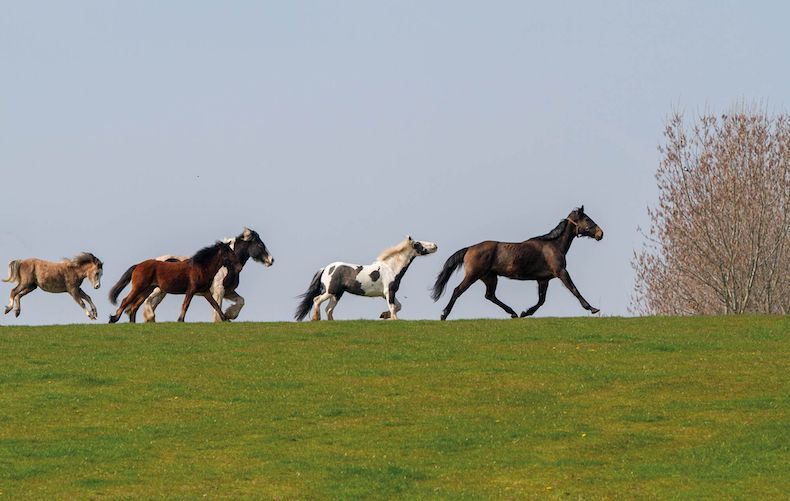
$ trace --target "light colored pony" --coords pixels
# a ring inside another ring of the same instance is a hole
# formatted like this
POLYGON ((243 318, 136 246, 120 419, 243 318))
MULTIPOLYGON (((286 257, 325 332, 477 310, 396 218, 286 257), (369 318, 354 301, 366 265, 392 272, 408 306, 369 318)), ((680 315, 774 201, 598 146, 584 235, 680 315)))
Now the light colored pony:
MULTIPOLYGON (((244 298, 236 292, 239 282, 239 274, 229 274, 227 269, 223 266, 215 276, 209 291, 198 295, 210 294, 221 308, 224 299, 233 303, 225 310, 224 314, 227 320, 236 319, 245 303, 244 298)), ((274 263, 274 259, 257 232, 246 227, 240 235, 233 238, 224 239, 225 243, 229 244, 243 266, 250 258, 269 267, 274 263)), ((156 322, 155 310, 167 294, 157 287, 145 300, 143 314, 145 322, 156 322)), ((183 261, 189 258, 185 256, 164 255, 155 259, 159 261, 183 261)), ((213 310, 213 322, 222 322, 221 316, 213 310)))
POLYGON ((7 282, 16 282, 17 284, 11 291, 9 304, 3 313, 8 314, 15 307, 15 316, 19 316, 21 312, 21 297, 40 287, 44 291, 54 293, 68 292, 91 320, 95 320, 97 316, 97 310, 91 299, 80 287, 86 276, 95 289, 99 289, 104 264, 90 252, 84 252, 71 259, 65 259, 60 262, 52 262, 34 258, 9 261, 9 276, 2 281, 7 282), (90 308, 86 308, 83 300, 87 301, 90 308))
POLYGON ((344 292, 362 296, 386 298, 388 311, 383 312, 379 318, 397 319, 397 314, 401 309, 401 304, 396 297, 402 278, 415 257, 434 253, 438 248, 434 242, 416 241, 409 236, 399 244, 384 250, 372 264, 364 266, 339 262, 330 263, 315 274, 307 292, 300 296, 302 300, 295 314, 295 319, 300 322, 314 308, 312 320, 320 320, 320 305, 325 301, 329 301, 326 311, 328 321, 333 319, 333 311, 344 292))

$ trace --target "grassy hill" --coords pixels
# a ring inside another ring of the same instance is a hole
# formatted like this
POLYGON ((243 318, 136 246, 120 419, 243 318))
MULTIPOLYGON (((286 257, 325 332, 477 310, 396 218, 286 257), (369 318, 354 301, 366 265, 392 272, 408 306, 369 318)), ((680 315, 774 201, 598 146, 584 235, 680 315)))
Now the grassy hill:
POLYGON ((619 319, 615 318, 386 322, 106 325, 0 328, 0 497, 218 497, 434 497, 451 498, 565 496, 592 498, 675 497, 785 497, 790 491, 789 443, 790 371, 788 317, 619 319))

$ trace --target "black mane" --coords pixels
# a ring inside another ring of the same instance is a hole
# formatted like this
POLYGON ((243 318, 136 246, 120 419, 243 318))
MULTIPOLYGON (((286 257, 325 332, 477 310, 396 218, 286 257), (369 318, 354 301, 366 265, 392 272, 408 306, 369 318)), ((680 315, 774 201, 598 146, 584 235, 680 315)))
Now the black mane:
POLYGON ((565 229, 568 223, 568 219, 563 219, 554 229, 547 233, 543 235, 537 236, 532 238, 532 240, 541 240, 545 241, 549 240, 553 240, 561 236, 565 229))
POLYGON ((205 247, 194 254, 190 259, 193 264, 200 266, 205 266, 209 264, 214 257, 219 251, 222 246, 226 246, 227 244, 220 242, 216 242, 214 245, 205 247))

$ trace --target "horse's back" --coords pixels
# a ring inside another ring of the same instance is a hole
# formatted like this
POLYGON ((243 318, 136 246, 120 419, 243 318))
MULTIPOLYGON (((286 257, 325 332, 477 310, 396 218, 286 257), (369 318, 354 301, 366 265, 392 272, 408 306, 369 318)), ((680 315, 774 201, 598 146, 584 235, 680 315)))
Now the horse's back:
POLYGON ((491 273, 513 279, 526 280, 543 278, 546 263, 541 246, 530 240, 523 242, 504 242, 488 240, 481 242, 470 247, 464 259, 465 268, 471 268, 478 274, 483 275, 491 273))
POLYGON ((356 295, 375 297, 383 296, 384 292, 383 284, 387 269, 383 271, 383 265, 378 261, 369 265, 364 265, 342 262, 334 262, 325 266, 322 274, 321 281, 328 292, 335 295, 347 292, 356 295))
POLYGON ((65 262, 54 262, 37 258, 28 258, 20 261, 19 268, 19 277, 22 282, 34 283, 44 291, 57 293, 66 291, 66 279, 64 271, 66 267, 65 262))

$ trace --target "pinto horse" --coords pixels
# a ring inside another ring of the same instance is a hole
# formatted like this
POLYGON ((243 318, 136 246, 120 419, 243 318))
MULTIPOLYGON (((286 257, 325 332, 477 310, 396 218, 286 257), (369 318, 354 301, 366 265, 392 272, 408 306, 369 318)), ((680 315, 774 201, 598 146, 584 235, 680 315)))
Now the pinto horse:
POLYGON ((95 289, 99 289, 103 270, 103 263, 95 256, 88 252, 84 252, 71 259, 65 259, 60 262, 52 262, 34 258, 9 261, 9 276, 2 281, 7 282, 17 282, 10 295, 10 302, 3 313, 7 314, 15 307, 15 316, 19 316, 21 312, 21 297, 39 288, 47 292, 56 293, 68 292, 91 320, 95 320, 97 316, 97 310, 91 299, 81 288, 81 284, 86 277, 95 289), (87 301, 90 308, 86 308, 84 301, 87 301))
POLYGON ((379 317, 397 320, 397 314, 401 309, 401 304, 395 297, 403 277, 414 258, 436 252, 438 247, 435 243, 415 240, 408 236, 401 243, 382 251, 375 262, 367 266, 337 262, 333 262, 321 269, 315 274, 307 291, 299 297, 303 298, 295 312, 295 320, 302 321, 314 307, 313 320, 320 320, 320 304, 329 300, 326 312, 328 320, 333 320, 333 310, 345 291, 355 295, 374 297, 385 297, 389 310, 384 312, 379 317))
POLYGON ((481 280, 486 286, 485 298, 502 308, 513 318, 519 317, 515 311, 496 297, 495 293, 499 276, 519 280, 536 280, 538 284, 539 302, 521 314, 522 317, 533 315, 544 302, 549 281, 557 277, 574 295, 580 302, 582 307, 594 314, 600 311, 592 306, 579 293, 566 269, 566 255, 574 238, 584 236, 594 238, 599 242, 603 237, 603 231, 593 220, 584 213, 584 206, 574 210, 549 233, 518 243, 486 241, 461 249, 448 258, 437 277, 432 293, 432 298, 436 301, 440 298, 453 272, 463 264, 465 272, 463 280, 454 290, 451 299, 440 315, 441 320, 445 320, 450 313, 456 300, 477 280, 481 280))
MULTIPOLYGON (((224 313, 227 319, 232 320, 237 318, 244 304, 244 298, 236 292, 239 282, 239 273, 230 273, 226 268, 221 268, 215 276, 209 291, 200 294, 211 294, 221 309, 224 298, 234 303, 226 309, 224 313)), ((243 267, 250 258, 268 267, 273 265, 274 259, 257 232, 245 227, 242 233, 236 237, 223 240, 233 249, 243 267)), ((167 294, 157 288, 145 300, 143 308, 144 322, 155 322, 155 310, 167 294)), ((173 262, 184 261, 187 257, 167 255, 155 258, 159 261, 169 261, 173 262)), ((222 320, 214 310, 213 315, 213 321, 218 322, 222 320)))
MULTIPOLYGON (((129 321, 134 324, 137 311, 144 301, 157 287, 163 292, 173 294, 186 294, 178 321, 183 322, 187 310, 194 295, 207 292, 220 268, 226 267, 229 273, 238 274, 242 267, 240 261, 229 245, 223 242, 218 242, 214 245, 202 249, 186 261, 171 262, 152 259, 147 260, 130 267, 110 291, 110 301, 115 304, 120 293, 127 284, 132 283, 131 291, 124 299, 115 314, 110 316, 109 324, 118 321, 123 311, 129 308, 129 321)), ((223 321, 227 319, 217 303, 210 294, 203 294, 223 321)))

